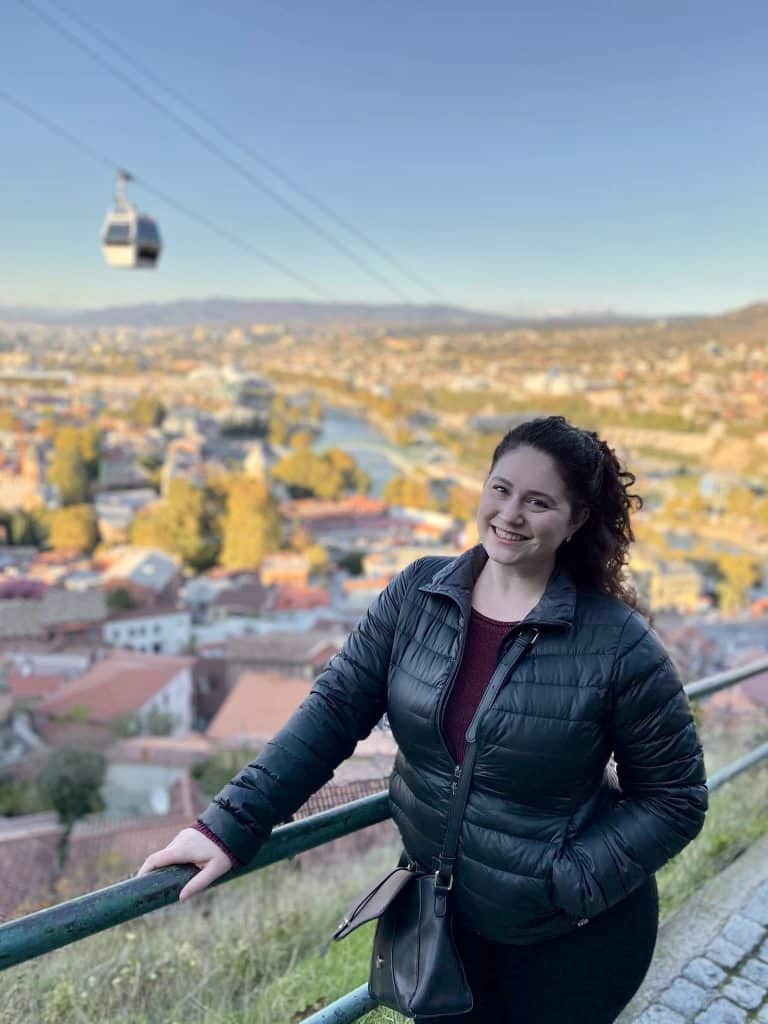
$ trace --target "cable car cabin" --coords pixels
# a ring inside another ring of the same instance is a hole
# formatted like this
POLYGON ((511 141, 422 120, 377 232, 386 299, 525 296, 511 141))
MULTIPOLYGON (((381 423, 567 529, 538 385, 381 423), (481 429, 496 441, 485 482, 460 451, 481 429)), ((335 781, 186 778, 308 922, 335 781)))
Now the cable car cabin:
POLYGON ((150 217, 133 210, 129 212, 112 211, 108 216, 102 234, 102 249, 106 262, 111 266, 121 268, 151 268, 156 266, 162 247, 159 231, 155 221, 150 217))
POLYGON ((156 266, 162 249, 160 234, 155 220, 147 214, 140 213, 126 198, 123 191, 125 183, 131 177, 125 172, 120 172, 119 176, 114 208, 108 212, 102 231, 101 242, 104 257, 108 265, 119 268, 152 268, 156 266))

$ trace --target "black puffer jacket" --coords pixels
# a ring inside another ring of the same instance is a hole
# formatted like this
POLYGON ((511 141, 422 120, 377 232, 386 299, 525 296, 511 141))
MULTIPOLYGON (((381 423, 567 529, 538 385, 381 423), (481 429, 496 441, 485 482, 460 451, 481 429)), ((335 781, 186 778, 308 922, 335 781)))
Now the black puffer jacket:
MULTIPOLYGON (((556 568, 540 601, 523 622, 539 628, 539 640, 516 665, 493 706, 479 719, 475 776, 466 811, 455 872, 453 906, 462 925, 501 942, 526 943, 557 936, 620 901, 699 833, 707 807, 704 760, 685 692, 665 649, 641 616, 619 600, 591 588, 577 587, 563 568, 556 568), (614 752, 620 789, 611 784, 606 762, 614 752)), ((384 590, 315 683, 311 694, 259 756, 217 795, 200 819, 243 861, 250 860, 273 826, 294 812, 387 712, 399 750, 390 784, 391 810, 409 856, 432 867, 440 848, 455 765, 439 727, 445 699, 459 665, 469 620, 473 585, 488 555, 480 544, 459 556, 423 558, 408 566, 384 590)))

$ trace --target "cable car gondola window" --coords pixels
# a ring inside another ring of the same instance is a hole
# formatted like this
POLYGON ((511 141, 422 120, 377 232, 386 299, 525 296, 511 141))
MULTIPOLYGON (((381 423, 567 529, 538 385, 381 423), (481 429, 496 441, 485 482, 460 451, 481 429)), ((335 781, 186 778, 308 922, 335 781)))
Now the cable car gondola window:
POLYGON ((111 245, 127 245, 131 244, 131 225, 127 223, 123 224, 115 223, 111 223, 108 227, 103 240, 104 244, 111 245))
POLYGON ((140 244, 149 245, 159 247, 160 243, 160 235, 154 222, 145 217, 140 217, 138 225, 138 236, 140 244))

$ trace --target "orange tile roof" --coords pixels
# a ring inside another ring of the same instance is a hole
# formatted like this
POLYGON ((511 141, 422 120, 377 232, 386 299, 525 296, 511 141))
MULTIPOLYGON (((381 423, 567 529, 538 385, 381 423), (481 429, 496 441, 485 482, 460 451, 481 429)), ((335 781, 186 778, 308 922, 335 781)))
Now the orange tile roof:
POLYGON ((279 730, 310 692, 313 682, 272 672, 243 671, 239 676, 235 685, 209 726, 207 736, 211 739, 230 742, 266 741, 279 730))
POLYGON ((63 674, 24 673, 15 666, 8 671, 7 678, 9 689, 15 698, 46 697, 54 693, 67 684, 71 678, 69 674, 63 674))
POLYGON ((108 720, 119 715, 135 713, 158 692, 180 671, 193 665, 195 659, 142 654, 137 652, 120 651, 97 662, 84 674, 41 703, 37 710, 41 713, 53 716, 66 714, 77 707, 88 707, 92 720, 108 720))
POLYGON ((278 587, 270 605, 270 610, 301 610, 322 607, 329 607, 331 603, 329 591, 321 587, 303 586, 288 584, 278 585, 278 587))
POLYGON ((191 732, 183 736, 138 736, 120 740, 112 745, 107 752, 109 759, 116 762, 148 763, 166 765, 193 765, 211 756, 215 750, 214 746, 206 736, 197 732, 191 732))

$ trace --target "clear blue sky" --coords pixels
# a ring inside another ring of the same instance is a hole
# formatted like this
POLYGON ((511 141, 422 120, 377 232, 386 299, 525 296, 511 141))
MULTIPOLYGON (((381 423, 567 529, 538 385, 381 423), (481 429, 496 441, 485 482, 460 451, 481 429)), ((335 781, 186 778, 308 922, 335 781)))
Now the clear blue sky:
MULTIPOLYGON (((768 297, 768 6, 764 1, 590 0, 474 0, 362 0, 222 0, 216 4, 199 0, 60 0, 289 174, 430 281, 449 302, 507 312, 606 308, 643 313, 714 312, 768 297)), ((0 101, 2 152, 0 163, 0 303, 83 307, 208 296, 315 298, 308 291, 136 187, 132 198, 159 220, 167 247, 157 272, 120 272, 103 267, 97 237, 114 188, 111 172, 0 101)), ((340 300, 394 301, 393 295, 252 187, 15 0, 4 0, 0 33, 0 87, 58 123, 96 150, 314 281, 340 300)), ((357 249, 416 302, 430 297, 364 249, 357 249)), ((52 16, 61 11, 51 0, 33 0, 52 16)), ((85 42, 100 47, 78 24, 68 24, 85 42)), ((253 173, 280 190, 268 173, 252 164, 253 173)), ((102 47, 133 79, 140 77, 102 47)))

